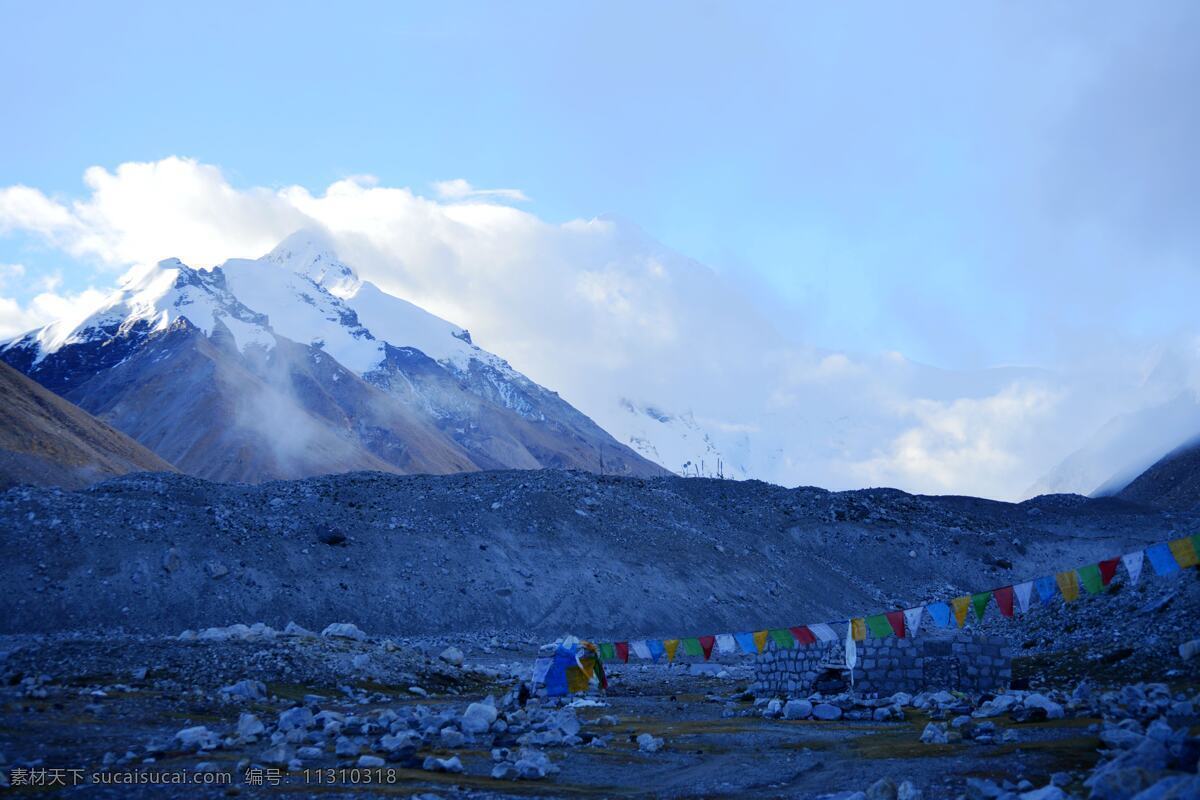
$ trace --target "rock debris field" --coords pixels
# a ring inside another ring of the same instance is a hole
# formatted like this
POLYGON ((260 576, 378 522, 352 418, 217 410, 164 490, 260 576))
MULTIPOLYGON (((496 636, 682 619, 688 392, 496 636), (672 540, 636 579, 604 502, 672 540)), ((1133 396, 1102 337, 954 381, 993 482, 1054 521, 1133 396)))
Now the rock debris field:
POLYGON ((832 620, 1033 578, 1192 531, 1195 518, 1108 501, 1052 496, 1015 505, 968 499, 918 497, 885 490, 842 493, 697 479, 621 479, 573 473, 509 473, 431 478, 363 474, 252 486, 223 486, 178 476, 131 476, 76 493, 15 488, 0 496, 0 557, 8 590, 0 600, 0 770, 12 796, 157 797, 303 796, 502 797, 780 797, 870 800, 960 798, 1200 798, 1200 582, 1194 569, 1129 585, 1121 573, 1105 595, 1037 608, 1022 617, 969 623, 1012 648, 1012 688, 978 695, 932 685, 910 693, 754 694, 754 659, 742 657, 609 664, 609 690, 551 700, 522 690, 539 647, 562 633, 623 638, 711 633, 832 620))

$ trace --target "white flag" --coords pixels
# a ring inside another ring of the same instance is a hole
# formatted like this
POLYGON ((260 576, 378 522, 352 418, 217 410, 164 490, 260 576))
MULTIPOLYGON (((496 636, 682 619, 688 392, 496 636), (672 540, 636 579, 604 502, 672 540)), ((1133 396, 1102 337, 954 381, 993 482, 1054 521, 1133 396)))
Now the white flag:
POLYGON ((533 683, 538 684, 544 683, 547 674, 551 666, 552 662, 552 658, 537 658, 534 663, 532 675, 532 679, 533 683))
POLYGON ((630 642, 630 647, 636 656, 643 659, 650 660, 652 657, 648 647, 644 640, 638 640, 630 642))
POLYGON ((808 625, 809 629, 817 639, 822 642, 833 642, 837 640, 838 636, 828 624, 822 623, 808 625))
POLYGON ((716 636, 716 645, 720 654, 730 654, 737 653, 739 648, 732 634, 720 634, 716 636))
POLYGON ((924 606, 919 606, 914 608, 906 609, 904 615, 907 636, 915 636, 920 626, 924 610, 924 606))
POLYGON ((1135 552, 1126 554, 1122 556, 1122 561, 1128 573, 1131 585, 1136 584, 1138 581, 1142 570, 1144 555, 1144 551, 1139 550, 1135 552))
POLYGON ((1019 613, 1026 613, 1029 607, 1032 595, 1033 585, 1033 581, 1027 581, 1014 586, 1014 592, 1017 600, 1017 604, 1019 613))
POLYGON ((845 643, 846 655, 846 666, 850 669, 852 674, 857 662, 857 647, 852 635, 853 626, 851 622, 847 627, 845 643))

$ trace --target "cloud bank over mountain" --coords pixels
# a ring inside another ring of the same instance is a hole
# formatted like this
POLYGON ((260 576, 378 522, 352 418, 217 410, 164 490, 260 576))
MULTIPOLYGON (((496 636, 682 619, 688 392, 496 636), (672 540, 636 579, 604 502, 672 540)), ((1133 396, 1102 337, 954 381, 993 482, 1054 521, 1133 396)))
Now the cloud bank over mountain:
MULTIPOLYGON (((674 471, 723 474, 834 488, 884 484, 917 491, 1016 498, 1114 418, 1170 402, 1196 402, 1200 340, 1186 331, 1164 343, 1124 342, 1068 364, 1047 368, 941 369, 913 362, 901 354, 837 352, 793 340, 728 278, 659 244, 630 222, 608 216, 556 224, 505 203, 525 200, 518 189, 479 189, 462 179, 437 185, 438 201, 361 176, 339 180, 318 193, 299 186, 238 188, 215 166, 176 157, 86 171, 84 196, 63 200, 26 185, 0 188, 0 230, 25 236, 91 266, 97 291, 130 267, 174 256, 194 266, 211 267, 233 256, 258 257, 299 228, 323 227, 361 278, 470 330, 475 342, 504 356, 519 370, 556 391, 623 442, 674 471)), ((0 291, 0 331, 7 335, 94 306, 94 289, 62 294, 49 287, 32 300, 19 303, 7 287, 0 291)), ((1050 488, 1090 491, 1078 476, 1050 488)), ((1115 473, 1128 465, 1113 463, 1095 469, 1115 473)))

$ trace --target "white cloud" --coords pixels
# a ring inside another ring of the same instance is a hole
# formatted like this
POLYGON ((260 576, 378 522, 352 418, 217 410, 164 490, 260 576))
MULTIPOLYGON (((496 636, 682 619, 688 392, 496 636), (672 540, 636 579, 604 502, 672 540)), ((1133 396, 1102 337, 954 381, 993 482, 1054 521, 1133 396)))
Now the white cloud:
MULTIPOLYGON (((950 372, 929 368, 891 352, 874 356, 816 350, 784 339, 738 290, 705 267, 662 246, 628 223, 607 219, 574 220, 559 225, 487 198, 525 199, 517 190, 477 190, 464 180, 439 183, 441 202, 362 176, 343 179, 316 193, 302 186, 236 188, 216 167, 181 158, 87 170, 85 196, 62 202, 24 185, 0 189, 0 229, 28 232, 77 257, 95 260, 114 270, 175 256, 194 266, 211 266, 231 257, 261 255, 296 228, 316 224, 328 229, 342 257, 365 279, 471 330, 475 340, 573 403, 624 442, 639 436, 653 443, 660 462, 677 470, 684 461, 714 465, 719 451, 726 474, 841 488, 877 483, 912 489, 1015 497, 1116 413, 1137 407, 1144 363, 1133 357, 1117 358, 1111 347, 1074 373, 1054 375, 1028 370, 950 372), (667 421, 627 410, 649 406, 670 415, 667 421)), ((0 333, 18 333, 98 298, 95 290, 64 296, 52 285, 25 305, 0 299, 0 333)))
POLYGON ((0 296, 0 340, 8 339, 57 320, 68 319, 82 319, 88 312, 96 307, 105 296, 105 292, 90 287, 84 291, 73 294, 62 294, 52 291, 39 292, 25 305, 13 298, 0 296))
POLYGON ((436 182, 432 185, 439 198, 449 201, 476 200, 486 200, 493 199, 514 202, 528 202, 529 198, 519 189, 477 189, 463 178, 436 182))

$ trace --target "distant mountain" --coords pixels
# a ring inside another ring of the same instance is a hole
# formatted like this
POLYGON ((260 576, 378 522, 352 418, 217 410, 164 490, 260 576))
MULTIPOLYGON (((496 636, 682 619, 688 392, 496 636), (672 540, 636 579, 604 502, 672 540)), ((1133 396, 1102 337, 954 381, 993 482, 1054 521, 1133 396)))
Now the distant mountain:
POLYGON ((46 389, 5 364, 0 363, 0 488, 21 484, 78 488, 113 476, 140 471, 175 471, 171 465, 125 435, 46 389))
POLYGON ((212 270, 197 270, 173 258, 133 274, 84 321, 58 321, 0 346, 0 358, 56 392, 106 420, 190 474, 211 479, 253 482, 366 469, 400 473, 447 473, 482 469, 562 467, 640 476, 665 474, 665 470, 619 443, 571 405, 472 343, 469 333, 363 281, 337 257, 321 233, 302 230, 260 260, 233 259, 212 270))
POLYGON ((1200 511, 1200 436, 1159 460, 1117 493, 1117 497, 1144 505, 1170 510, 1191 511, 1200 511))

